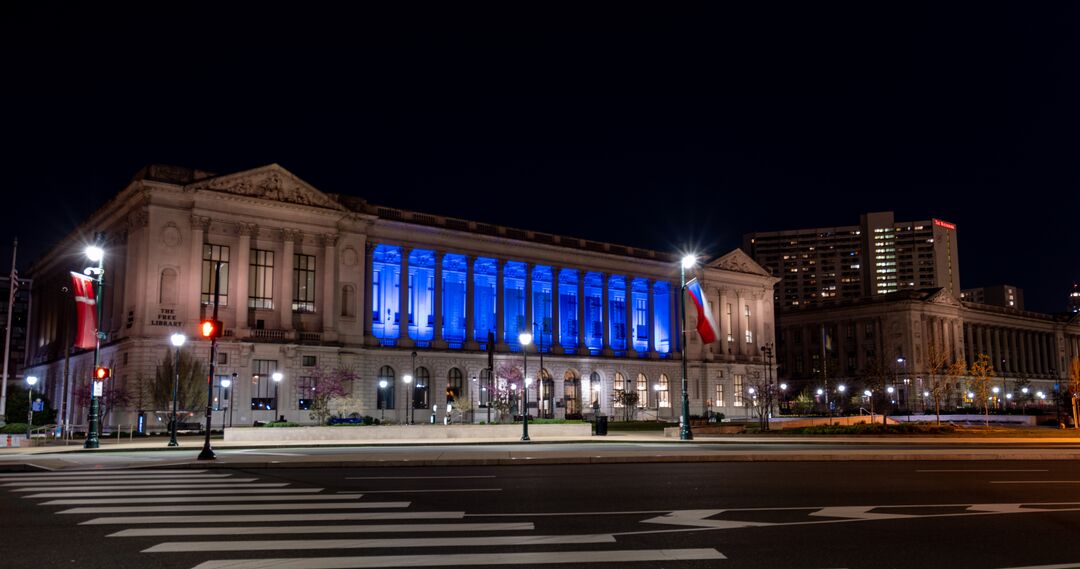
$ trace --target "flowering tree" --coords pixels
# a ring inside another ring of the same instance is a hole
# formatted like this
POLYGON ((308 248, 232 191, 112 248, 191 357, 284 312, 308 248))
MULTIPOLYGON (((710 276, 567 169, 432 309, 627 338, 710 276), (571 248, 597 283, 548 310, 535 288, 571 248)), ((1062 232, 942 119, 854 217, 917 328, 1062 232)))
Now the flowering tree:
MULTIPOLYGON (((101 424, 105 423, 109 413, 115 408, 130 407, 133 398, 127 386, 121 385, 115 377, 104 382, 102 394, 98 401, 101 424)), ((92 386, 92 380, 84 380, 73 389, 73 404, 77 410, 85 407, 89 411, 92 386)))
POLYGON ((352 382, 360 377, 351 368, 339 366, 329 371, 317 366, 313 371, 312 377, 313 383, 312 392, 312 400, 309 417, 319 424, 323 424, 332 412, 332 408, 341 406, 332 404, 334 399, 346 397, 352 390, 352 382))
POLYGON ((517 392, 523 382, 523 374, 521 369, 514 365, 503 362, 496 368, 495 373, 496 378, 490 398, 490 405, 499 412, 500 422, 505 417, 512 417, 517 410, 517 392))
POLYGON ((990 357, 986 354, 979 354, 970 367, 970 374, 972 389, 975 395, 976 400, 976 404, 982 404, 984 411, 985 425, 988 426, 988 412, 991 384, 991 382, 995 374, 990 357))

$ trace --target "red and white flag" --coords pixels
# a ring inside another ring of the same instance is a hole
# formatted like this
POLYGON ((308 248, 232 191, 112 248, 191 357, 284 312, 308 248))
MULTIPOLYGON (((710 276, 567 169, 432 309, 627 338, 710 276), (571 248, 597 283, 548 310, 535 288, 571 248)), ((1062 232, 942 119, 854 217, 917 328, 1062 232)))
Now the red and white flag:
POLYGON ((97 323, 96 318, 96 299, 93 279, 80 273, 71 272, 72 279, 74 284, 74 294, 77 310, 77 326, 75 342, 74 346, 78 348, 94 348, 96 344, 97 323))

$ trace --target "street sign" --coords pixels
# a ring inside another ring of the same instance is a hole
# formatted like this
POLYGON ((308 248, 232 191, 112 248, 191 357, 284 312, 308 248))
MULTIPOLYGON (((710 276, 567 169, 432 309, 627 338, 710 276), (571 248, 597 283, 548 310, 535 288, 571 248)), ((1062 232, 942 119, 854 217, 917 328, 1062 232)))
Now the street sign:
POLYGON ((103 386, 104 382, 98 381, 93 381, 93 397, 99 397, 103 396, 103 386))
POLYGON ((39 399, 35 399, 32 404, 32 411, 37 412, 42 412, 44 409, 44 404, 43 400, 39 399))

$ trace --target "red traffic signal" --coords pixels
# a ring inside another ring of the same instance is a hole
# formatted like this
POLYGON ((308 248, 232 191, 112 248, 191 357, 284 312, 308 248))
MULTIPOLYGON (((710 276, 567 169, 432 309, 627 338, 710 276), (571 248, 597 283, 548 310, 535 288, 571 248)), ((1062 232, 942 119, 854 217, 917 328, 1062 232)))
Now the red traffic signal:
POLYGON ((111 372, 110 368, 103 366, 97 366, 94 371, 94 381, 103 381, 111 377, 111 372))
POLYGON ((203 320, 200 325, 200 333, 203 338, 211 339, 220 337, 222 324, 221 321, 218 321, 209 319, 207 320, 203 320))

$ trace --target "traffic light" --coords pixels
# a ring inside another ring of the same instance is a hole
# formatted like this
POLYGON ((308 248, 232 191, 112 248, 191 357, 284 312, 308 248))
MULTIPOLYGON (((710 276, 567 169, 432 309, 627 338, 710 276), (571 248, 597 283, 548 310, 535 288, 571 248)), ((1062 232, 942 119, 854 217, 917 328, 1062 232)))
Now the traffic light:
POLYGON ((103 366, 97 366, 94 371, 94 381, 103 381, 111 377, 111 372, 110 368, 103 366))
POLYGON ((202 321, 200 325, 200 333, 203 338, 207 339, 211 339, 220 337, 222 324, 220 321, 208 319, 202 321))

